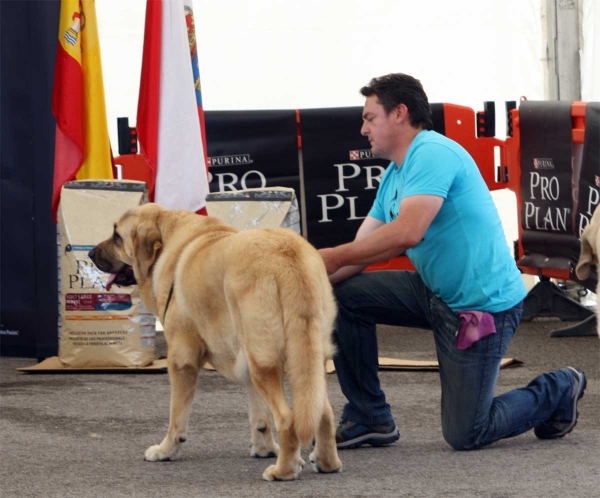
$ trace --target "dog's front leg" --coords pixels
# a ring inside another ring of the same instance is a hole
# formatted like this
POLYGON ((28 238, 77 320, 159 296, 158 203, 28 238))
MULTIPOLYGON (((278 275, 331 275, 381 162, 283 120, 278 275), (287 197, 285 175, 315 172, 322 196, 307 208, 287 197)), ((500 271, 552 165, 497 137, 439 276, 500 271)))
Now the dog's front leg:
POLYGON ((192 403, 196 389, 200 367, 198 358, 188 346, 179 347, 169 347, 168 362, 168 370, 171 387, 170 423, 166 437, 160 444, 149 447, 145 453, 145 461, 167 461, 172 459, 176 456, 181 444, 185 442, 192 403))
POLYGON ((251 430, 251 449, 250 453, 252 457, 263 458, 276 457, 279 453, 279 445, 274 441, 272 429, 273 427, 273 417, 269 408, 259 395, 251 382, 248 382, 247 386, 249 399, 249 418, 251 430))

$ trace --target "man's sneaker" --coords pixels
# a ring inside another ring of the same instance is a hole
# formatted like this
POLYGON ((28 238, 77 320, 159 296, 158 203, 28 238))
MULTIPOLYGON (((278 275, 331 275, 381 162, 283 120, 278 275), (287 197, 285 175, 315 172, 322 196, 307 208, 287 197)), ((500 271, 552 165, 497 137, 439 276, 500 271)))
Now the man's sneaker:
POLYGON ((579 400, 583 397, 587 384, 586 377, 582 371, 573 367, 568 367, 568 369, 573 376, 573 380, 571 404, 567 412, 555 415, 547 421, 535 427, 534 432, 537 437, 541 439, 552 439, 561 438, 573 430, 577 422, 578 414, 577 405, 579 400))
POLYGON ((398 440, 400 436, 399 431, 394 423, 387 425, 381 425, 367 426, 348 421, 341 420, 336 431, 336 444, 338 449, 350 449, 359 447, 363 445, 380 446, 390 444, 398 440))

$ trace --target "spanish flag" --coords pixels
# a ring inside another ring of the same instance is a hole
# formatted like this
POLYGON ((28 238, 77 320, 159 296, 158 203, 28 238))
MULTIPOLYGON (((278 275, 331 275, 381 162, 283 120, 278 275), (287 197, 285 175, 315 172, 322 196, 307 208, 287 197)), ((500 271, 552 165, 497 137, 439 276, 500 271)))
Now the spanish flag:
POLYGON ((203 118, 193 9, 191 0, 147 0, 142 68, 136 125, 141 151, 153 172, 154 183, 150 187, 155 202, 171 209, 185 209, 206 215, 205 198, 209 191, 206 167, 206 152, 203 128, 203 118))
POLYGON ((110 146, 106 114, 99 40, 94 0, 62 0, 61 5, 59 29, 59 41, 57 49, 52 100, 52 110, 57 123, 56 131, 53 194, 52 208, 55 221, 59 202, 61 188, 65 182, 84 179, 113 179, 112 155, 110 146))

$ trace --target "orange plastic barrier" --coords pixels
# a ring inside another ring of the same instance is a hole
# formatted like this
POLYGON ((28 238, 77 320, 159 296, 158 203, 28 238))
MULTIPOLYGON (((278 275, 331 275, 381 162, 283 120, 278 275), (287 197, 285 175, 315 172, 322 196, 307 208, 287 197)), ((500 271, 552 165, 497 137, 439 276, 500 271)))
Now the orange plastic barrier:
POLYGON ((147 183, 151 187, 153 183, 153 179, 152 172, 144 157, 140 154, 129 154, 117 156, 114 160, 115 165, 121 165, 121 174, 123 179, 143 181, 147 183))

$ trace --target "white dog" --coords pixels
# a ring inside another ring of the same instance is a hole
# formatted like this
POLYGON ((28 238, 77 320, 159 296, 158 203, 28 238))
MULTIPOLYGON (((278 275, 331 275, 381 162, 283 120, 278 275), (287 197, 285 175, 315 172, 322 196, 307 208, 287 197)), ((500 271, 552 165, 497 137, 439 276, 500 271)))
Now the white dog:
MULTIPOLYGON (((581 243, 581 249, 579 259, 576 268, 576 273, 578 278, 583 280, 589 277, 591 271, 590 266, 593 264, 598 265, 600 248, 600 208, 597 207, 590 222, 585 228, 582 234, 581 243)), ((597 302, 596 309, 596 316, 597 332, 600 337, 600 303, 597 302)), ((597 300, 600 299, 600 280, 596 289, 597 300)))

